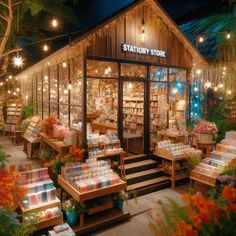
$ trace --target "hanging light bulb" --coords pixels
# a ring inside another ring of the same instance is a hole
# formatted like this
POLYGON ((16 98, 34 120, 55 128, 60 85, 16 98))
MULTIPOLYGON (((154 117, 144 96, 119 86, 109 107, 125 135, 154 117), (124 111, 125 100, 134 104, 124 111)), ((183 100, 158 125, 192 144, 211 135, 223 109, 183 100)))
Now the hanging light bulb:
POLYGON ((226 67, 223 67, 224 72, 226 69, 226 67))
POLYGON ((12 93, 10 92, 12 91, 8 90, 8 94, 12 93))
POLYGON ((67 63, 65 62, 63 62, 62 65, 63 68, 66 68, 67 67, 67 63))
POLYGON ((6 82, 8 82, 8 79, 6 79, 6 82))
POLYGON ((233 94, 232 93, 231 90, 228 90, 227 93, 229 95, 233 94))
POLYGON ((228 39, 232 38, 231 37, 230 31, 227 31, 226 34, 226 38, 228 39))
POLYGON ((58 25, 58 21, 56 19, 52 19, 51 24, 53 28, 56 28, 58 25))
POLYGON ((20 88, 16 88, 16 91, 19 92, 20 92, 20 88))
POLYGON ((3 83, 1 81, 0 86, 3 86, 3 83))
POLYGON ((46 44, 43 45, 43 49, 46 53, 49 49, 49 46, 46 44))
POLYGON ((205 42, 204 41, 204 39, 203 35, 200 35, 196 38, 198 38, 198 42, 201 43, 205 42))
POLYGON ((12 79, 12 75, 10 75, 8 77, 10 81, 12 79))
POLYGON ((70 80, 68 86, 68 90, 71 90, 72 89, 72 85, 70 80))
POLYGON ((218 85, 219 88, 223 88, 224 86, 222 83, 218 85))
POLYGON ((204 86, 206 89, 210 88, 212 85, 210 81, 207 81, 204 86))
POLYGON ((13 95, 16 95, 16 92, 13 92, 13 95))
POLYGON ((45 80, 48 80, 48 76, 46 74, 44 77, 45 80))
POLYGON ((197 92, 199 90, 198 87, 194 87, 194 91, 197 92))
POLYGON ((216 93, 218 89, 217 85, 215 88, 214 86, 214 90, 216 93))
POLYGON ((145 40, 145 27, 144 16, 142 20, 141 31, 141 41, 144 42, 145 40))
POLYGON ((28 99, 28 95, 27 96, 26 94, 25 99, 28 99))
POLYGON ((67 93, 68 95, 68 90, 66 88, 64 91, 65 96, 67 93))
POLYGON ((82 84, 80 80, 78 83, 79 86, 82 86, 80 85, 82 84))
POLYGON ((43 92, 46 92, 46 89, 44 87, 43 92))
POLYGON ((97 68, 95 71, 96 75, 98 72, 97 68))
POLYGON ((19 68, 23 66, 23 62, 24 60, 21 56, 17 55, 16 57, 13 57, 12 62, 13 60, 13 65, 14 67, 18 67, 19 68))

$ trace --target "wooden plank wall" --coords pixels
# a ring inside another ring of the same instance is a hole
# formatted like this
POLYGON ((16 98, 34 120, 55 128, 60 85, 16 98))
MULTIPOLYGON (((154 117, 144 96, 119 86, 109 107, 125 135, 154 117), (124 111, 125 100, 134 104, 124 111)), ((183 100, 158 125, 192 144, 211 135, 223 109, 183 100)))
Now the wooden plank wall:
POLYGON ((119 59, 123 59, 148 62, 162 65, 184 67, 192 67, 192 56, 184 47, 183 43, 172 33, 168 27, 158 16, 154 9, 146 3, 143 3, 135 7, 128 12, 118 17, 108 25, 97 31, 87 38, 87 41, 85 51, 88 55, 94 55, 104 57, 111 57, 119 59), (167 51, 167 58, 161 58, 145 55, 140 55, 121 51, 121 43, 125 43, 139 46, 167 51), (140 37, 141 31, 141 24, 143 16, 145 21, 145 36, 146 34, 145 42, 142 42, 140 37))

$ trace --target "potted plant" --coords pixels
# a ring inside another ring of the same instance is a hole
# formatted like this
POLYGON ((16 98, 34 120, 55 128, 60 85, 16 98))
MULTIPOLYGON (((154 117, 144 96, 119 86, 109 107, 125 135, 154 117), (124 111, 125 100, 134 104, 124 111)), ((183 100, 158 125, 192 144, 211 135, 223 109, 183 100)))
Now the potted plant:
POLYGON ((39 158, 42 165, 46 163, 47 162, 49 162, 52 158, 52 151, 49 149, 41 149, 39 153, 38 158, 39 158))
POLYGON ((9 159, 10 155, 7 155, 4 151, 0 150, 0 169, 3 168, 5 168, 7 162, 9 162, 8 157, 9 159))
POLYGON ((49 138, 53 138, 53 131, 54 125, 55 125, 59 123, 57 118, 55 114, 52 114, 42 122, 42 124, 44 128, 46 133, 49 137, 49 138))
POLYGON ((134 198, 137 205, 137 195, 135 191, 134 190, 132 191, 127 192, 123 190, 124 191, 121 191, 116 195, 115 200, 115 205, 118 210, 123 210, 124 203, 125 201, 127 205, 128 203, 128 199, 130 198, 134 198))
POLYGON ((64 201, 63 205, 62 203, 63 211, 64 209, 66 215, 67 223, 72 226, 76 225, 76 224, 78 221, 78 217, 79 215, 84 213, 85 211, 85 209, 81 206, 79 204, 75 199, 71 198, 68 200, 64 201))

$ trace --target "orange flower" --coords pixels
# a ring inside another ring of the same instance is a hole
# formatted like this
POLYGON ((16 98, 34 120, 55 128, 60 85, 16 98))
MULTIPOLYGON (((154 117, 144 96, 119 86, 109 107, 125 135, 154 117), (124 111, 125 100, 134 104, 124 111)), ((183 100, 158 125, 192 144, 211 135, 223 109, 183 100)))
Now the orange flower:
POLYGON ((236 204, 232 204, 234 205, 231 205, 231 208, 234 213, 236 213, 236 204))
POLYGON ((191 215, 190 218, 191 222, 192 220, 193 226, 197 229, 199 229, 201 227, 202 223, 202 221, 199 215, 191 215))
POLYGON ((205 224, 209 223, 211 219, 211 216, 209 210, 205 208, 201 208, 203 209, 199 209, 199 213, 200 217, 204 223, 205 224))
POLYGON ((194 230, 192 226, 192 225, 186 223, 185 221, 181 220, 176 224, 176 232, 172 235, 175 236, 196 236, 198 235, 197 231, 194 230))
POLYGON ((227 200, 232 201, 230 202, 235 202, 236 200, 236 189, 234 188, 229 186, 225 186, 223 190, 221 195, 223 195, 221 196, 227 200))

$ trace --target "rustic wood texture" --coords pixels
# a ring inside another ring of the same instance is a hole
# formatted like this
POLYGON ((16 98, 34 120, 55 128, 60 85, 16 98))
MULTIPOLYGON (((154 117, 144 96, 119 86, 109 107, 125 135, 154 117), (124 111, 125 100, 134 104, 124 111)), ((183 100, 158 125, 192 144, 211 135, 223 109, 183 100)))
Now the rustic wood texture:
POLYGON ((192 67, 192 56, 185 47, 183 43, 158 16, 153 6, 152 6, 146 2, 135 7, 128 12, 114 20, 110 25, 106 26, 95 32, 92 36, 87 38, 86 51, 88 55, 94 55, 104 57, 110 57, 131 60, 149 62, 164 65, 183 67, 192 67), (167 51, 167 58, 162 58, 146 55, 142 55, 121 51, 121 44, 123 43, 134 45, 149 48, 163 50, 167 51), (141 24, 143 17, 145 22, 145 35, 146 37, 144 42, 141 41, 141 24))

